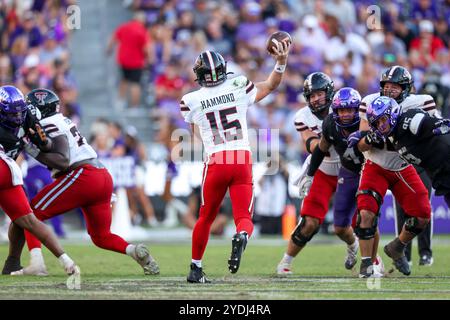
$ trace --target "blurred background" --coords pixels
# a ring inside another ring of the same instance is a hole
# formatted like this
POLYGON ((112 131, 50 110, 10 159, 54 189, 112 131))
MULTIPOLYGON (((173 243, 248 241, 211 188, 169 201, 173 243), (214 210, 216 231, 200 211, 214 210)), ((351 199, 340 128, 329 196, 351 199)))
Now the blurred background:
MULTIPOLYGON (((409 69, 414 79, 415 91, 432 95, 445 118, 449 117, 450 79, 450 0, 402 0, 386 1, 364 0, 262 0, 258 1, 154 0, 0 0, 0 85, 15 84, 25 93, 37 87, 48 87, 60 96, 63 113, 77 123, 81 132, 90 142, 113 174, 117 197, 114 207, 113 230, 127 238, 148 238, 166 235, 189 237, 198 213, 202 164, 200 143, 191 152, 196 161, 181 161, 171 154, 179 140, 171 138, 176 129, 188 129, 179 112, 179 101, 184 94, 198 88, 192 68, 197 55, 204 50, 217 50, 228 60, 228 70, 235 76, 243 74, 255 82, 264 80, 274 67, 273 59, 266 53, 265 44, 269 35, 276 30, 285 30, 293 36, 293 42, 284 79, 277 91, 249 110, 248 120, 251 127, 260 132, 251 141, 254 151, 274 137, 266 130, 275 129, 280 157, 276 165, 280 168, 276 174, 265 175, 269 165, 263 161, 257 162, 254 169, 256 193, 255 220, 257 227, 255 236, 262 234, 280 236, 292 215, 298 214, 300 204, 297 189, 288 182, 299 171, 305 155, 300 137, 293 124, 294 114, 306 105, 302 94, 303 79, 311 72, 324 71, 334 80, 336 90, 344 86, 355 87, 362 96, 379 91, 379 76, 386 67, 399 64, 409 69), (374 16, 370 7, 377 5, 374 16)), ((59 236, 76 238, 85 233, 81 214, 72 212, 53 224, 59 236)), ((450 233, 450 213, 440 198, 433 197, 435 233, 450 233)), ((234 233, 229 198, 226 198, 212 232, 219 236, 234 233)), ((392 201, 388 199, 383 207, 380 225, 382 233, 394 231, 392 201)), ((6 239, 5 231, 9 222, 0 213, 0 238, 6 239)), ((332 215, 328 214, 322 232, 332 233, 332 215)), ((28 166, 25 160, 22 165, 26 175, 28 166)))

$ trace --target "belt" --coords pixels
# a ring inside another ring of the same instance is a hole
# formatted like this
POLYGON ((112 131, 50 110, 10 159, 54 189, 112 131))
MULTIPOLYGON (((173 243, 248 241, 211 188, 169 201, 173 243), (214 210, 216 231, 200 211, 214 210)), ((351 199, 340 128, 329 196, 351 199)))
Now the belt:
POLYGON ((54 177, 57 178, 74 170, 82 166, 86 165, 90 165, 98 169, 104 169, 105 167, 98 159, 94 158, 90 159, 88 159, 80 161, 77 162, 68 167, 66 170, 58 172, 54 177))

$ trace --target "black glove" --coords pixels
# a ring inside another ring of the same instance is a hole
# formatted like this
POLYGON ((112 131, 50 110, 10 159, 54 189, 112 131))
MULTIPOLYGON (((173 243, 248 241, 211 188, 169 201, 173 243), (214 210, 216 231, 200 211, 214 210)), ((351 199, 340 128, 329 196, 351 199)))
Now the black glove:
POLYGON ((383 141, 375 132, 372 131, 369 131, 365 137, 365 143, 371 145, 378 145, 384 142, 383 141))
POLYGON ((49 141, 47 135, 42 127, 39 122, 37 124, 36 122, 34 129, 30 128, 29 129, 27 133, 27 135, 31 142, 40 148, 47 146, 49 141))

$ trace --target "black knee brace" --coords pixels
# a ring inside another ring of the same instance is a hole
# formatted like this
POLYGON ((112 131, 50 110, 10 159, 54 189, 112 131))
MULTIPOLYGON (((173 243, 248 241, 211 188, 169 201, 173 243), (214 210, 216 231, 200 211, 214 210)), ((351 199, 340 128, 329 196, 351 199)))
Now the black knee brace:
POLYGON ((371 227, 367 228, 361 228, 360 226, 361 220, 361 216, 359 212, 357 214, 357 220, 355 230, 354 228, 355 233, 359 239, 364 240, 368 240, 373 239, 375 235, 377 230, 378 220, 378 216, 375 215, 373 223, 371 227))
POLYGON ((307 217, 302 217, 300 223, 299 223, 294 231, 291 236, 292 241, 298 246, 303 246, 307 244, 319 230, 320 229, 320 225, 317 226, 317 227, 310 236, 304 236, 301 232, 301 230, 304 226, 306 222, 307 217))
POLYGON ((415 235, 416 236, 420 234, 424 229, 425 228, 419 227, 419 221, 417 217, 408 217, 405 221, 404 226, 405 224, 405 230, 415 235))
POLYGON ((378 211, 375 213, 378 214, 381 208, 383 202, 383 198, 378 192, 371 190, 360 190, 356 193, 356 197, 358 197, 360 195, 369 195, 373 197, 376 201, 378 205, 378 211))

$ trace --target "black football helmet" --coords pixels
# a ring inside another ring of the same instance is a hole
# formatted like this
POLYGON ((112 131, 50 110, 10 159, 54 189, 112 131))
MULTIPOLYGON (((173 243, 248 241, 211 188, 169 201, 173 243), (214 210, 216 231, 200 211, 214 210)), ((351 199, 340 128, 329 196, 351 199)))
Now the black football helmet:
POLYGON ((38 88, 31 91, 27 94, 26 99, 26 103, 30 104, 39 109, 43 119, 51 116, 59 112, 60 99, 53 91, 46 89, 42 88, 38 88))
POLYGON ((205 51, 200 54, 196 60, 193 70, 197 77, 196 81, 203 87, 211 87, 216 86, 223 83, 227 78, 227 64, 223 57, 218 53, 214 51, 205 51))
POLYGON ((304 82, 303 93, 307 103, 313 114, 317 116, 321 117, 323 112, 331 106, 333 96, 334 92, 334 83, 329 76, 324 73, 320 72, 315 72, 308 75, 304 82), (321 105, 315 107, 311 105, 310 100, 311 94, 316 91, 325 91, 326 96, 325 99, 325 104, 321 105))
POLYGON ((396 65, 389 68, 384 72, 382 74, 380 80, 380 95, 383 96, 384 94, 384 85, 388 82, 397 84, 401 86, 402 90, 401 94, 396 98, 395 97, 396 102, 400 104, 410 94, 413 87, 413 80, 411 75, 407 69, 401 66, 396 65))

